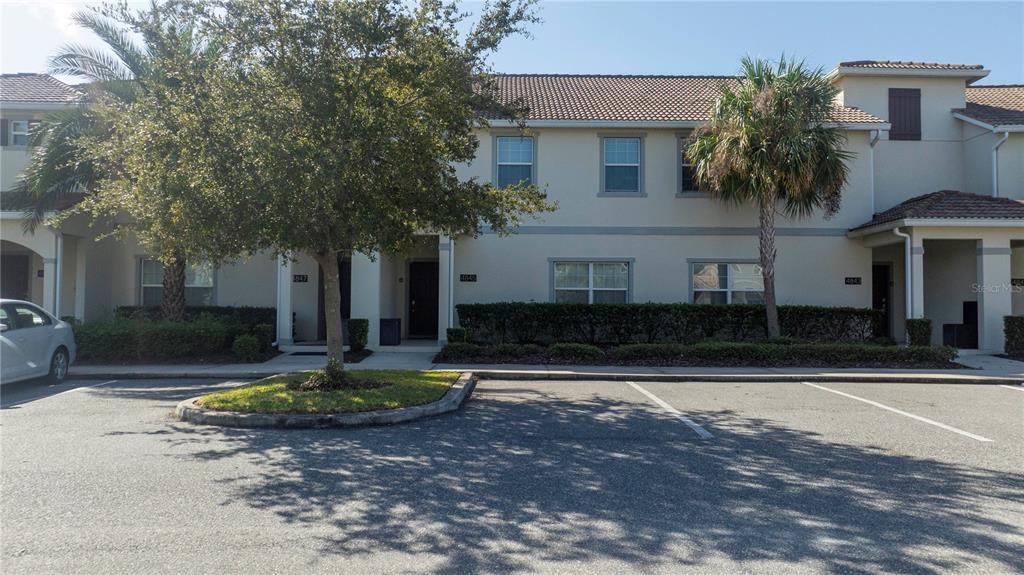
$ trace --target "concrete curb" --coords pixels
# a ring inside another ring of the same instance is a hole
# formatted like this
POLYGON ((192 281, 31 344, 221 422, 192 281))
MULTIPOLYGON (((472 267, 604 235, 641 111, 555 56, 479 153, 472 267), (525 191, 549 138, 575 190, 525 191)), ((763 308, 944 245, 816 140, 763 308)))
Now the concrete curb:
POLYGON ((179 402, 175 412, 177 419, 197 424, 247 428, 310 428, 370 426, 395 424, 443 414, 458 410, 462 403, 471 395, 477 381, 473 372, 464 372, 440 400, 422 405, 396 409, 349 413, 325 414, 265 414, 219 411, 199 407, 196 403, 200 396, 179 402))
POLYGON ((802 382, 825 383, 919 383, 942 384, 1011 385, 1024 385, 1024 378, 989 376, 945 376, 898 374, 835 374, 826 375, 808 374, 772 374, 760 375, 736 374, 647 374, 556 372, 541 372, 481 370, 472 372, 478 379, 587 381, 596 380, 607 381, 716 383, 720 382, 791 383, 802 382))

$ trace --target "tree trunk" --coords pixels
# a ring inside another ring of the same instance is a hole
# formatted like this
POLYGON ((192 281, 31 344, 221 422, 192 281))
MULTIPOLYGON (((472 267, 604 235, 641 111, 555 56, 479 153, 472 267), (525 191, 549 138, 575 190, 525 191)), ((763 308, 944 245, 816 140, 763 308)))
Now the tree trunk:
POLYGON ((185 292, 186 276, 186 260, 181 257, 175 257, 171 264, 165 265, 162 282, 163 291, 161 305, 161 314, 164 319, 170 321, 184 321, 186 302, 185 292))
POLYGON ((335 359, 343 368, 344 364, 341 316, 341 298, 340 271, 338 261, 338 252, 330 251, 328 252, 317 252, 312 255, 323 271, 324 285, 324 303, 328 359, 335 359))
POLYGON ((761 203, 759 218, 760 262, 764 287, 764 298, 766 317, 767 334, 769 338, 776 338, 780 336, 780 330, 775 293, 775 261, 776 257, 775 238, 775 203, 769 200, 761 203))

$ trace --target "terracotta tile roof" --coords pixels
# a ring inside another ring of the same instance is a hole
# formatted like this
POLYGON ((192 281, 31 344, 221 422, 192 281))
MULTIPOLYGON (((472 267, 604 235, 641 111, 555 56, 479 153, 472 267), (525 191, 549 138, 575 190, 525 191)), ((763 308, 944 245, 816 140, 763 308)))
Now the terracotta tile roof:
POLYGON ((69 103, 80 100, 85 96, 82 92, 46 74, 26 73, 0 74, 0 101, 9 102, 69 103))
POLYGON ((937 63, 905 61, 871 60, 860 60, 841 62, 838 66, 843 67, 866 68, 889 69, 916 70, 979 70, 983 69, 983 65, 969 64, 959 64, 937 63))
POLYGON ((1024 220, 1024 202, 1015 200, 949 190, 945 190, 911 198, 888 210, 875 214, 871 220, 852 229, 861 229, 905 219, 1017 219, 1024 220))
MULTIPOLYGON (((737 78, 729 76, 594 75, 507 74, 495 76, 499 97, 505 104, 520 99, 529 109, 528 120, 625 121, 677 122, 703 122, 709 118, 721 85, 738 83, 737 78)), ((836 107, 835 121, 846 123, 884 123, 884 121, 857 108, 849 107, 836 107)))
POLYGON ((993 126, 1006 125, 1024 125, 1024 85, 993 85, 968 87, 966 91, 967 104, 965 109, 955 110, 959 113, 993 126))

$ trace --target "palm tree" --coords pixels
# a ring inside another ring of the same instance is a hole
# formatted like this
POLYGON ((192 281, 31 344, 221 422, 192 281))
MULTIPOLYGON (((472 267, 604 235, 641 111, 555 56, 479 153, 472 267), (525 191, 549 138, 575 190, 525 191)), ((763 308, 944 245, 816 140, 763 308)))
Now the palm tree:
POLYGON ((759 216, 759 244, 768 337, 778 337, 780 333, 774 283, 776 251, 775 240, 775 220, 778 212, 793 218, 807 217, 820 208, 828 218, 838 210, 848 171, 847 162, 854 155, 843 148, 847 138, 842 130, 831 125, 838 88, 819 69, 808 69, 804 62, 783 58, 775 65, 765 60, 742 59, 739 81, 723 84, 710 121, 696 132, 685 152, 694 166, 696 180, 700 187, 725 202, 756 206, 759 216))
MULTIPOLYGON (((118 12, 88 10, 76 12, 73 17, 77 24, 91 31, 103 41, 105 48, 74 44, 65 45, 50 61, 50 73, 71 76, 85 81, 84 88, 90 104, 127 105, 146 92, 148 84, 165 81, 151 64, 153 59, 171 51, 197 53, 202 49, 191 28, 166 15, 154 2, 148 12, 133 16, 123 8, 118 12), (160 39, 170 38, 171 42, 137 43, 123 22, 132 20, 157 25, 150 28, 166 32, 160 39)), ((93 106, 83 104, 47 115, 33 131, 30 141, 35 148, 31 159, 15 189, 15 202, 26 210, 25 228, 30 232, 58 208, 92 191, 100 176, 97 166, 84 153, 79 143, 83 138, 104 139, 111 128, 93 106)), ((184 317, 185 305, 186 260, 171 246, 166 246, 161 313, 166 320, 181 321, 184 317)))

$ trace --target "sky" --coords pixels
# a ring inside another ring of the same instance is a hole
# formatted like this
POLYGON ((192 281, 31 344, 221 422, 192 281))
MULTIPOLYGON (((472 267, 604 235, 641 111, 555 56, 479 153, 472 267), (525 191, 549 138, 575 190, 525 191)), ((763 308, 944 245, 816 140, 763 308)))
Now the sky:
MULTIPOLYGON (((532 38, 514 38, 505 43, 491 62, 498 72, 644 74, 733 74, 744 55, 776 59, 783 53, 801 58, 827 71, 843 60, 880 59, 982 64, 992 73, 978 84, 1024 84, 1024 0, 1001 2, 842 2, 823 0, 812 2, 680 2, 599 2, 593 1, 541 2, 537 10, 544 21, 531 27, 532 38)), ((48 58, 65 42, 93 42, 89 35, 75 26, 70 16, 87 3, 56 0, 0 0, 0 72, 45 72, 48 58)), ((468 11, 480 4, 466 3, 468 11)))

